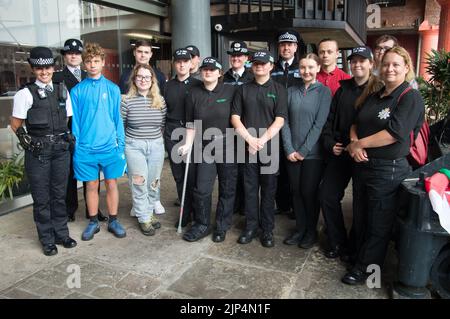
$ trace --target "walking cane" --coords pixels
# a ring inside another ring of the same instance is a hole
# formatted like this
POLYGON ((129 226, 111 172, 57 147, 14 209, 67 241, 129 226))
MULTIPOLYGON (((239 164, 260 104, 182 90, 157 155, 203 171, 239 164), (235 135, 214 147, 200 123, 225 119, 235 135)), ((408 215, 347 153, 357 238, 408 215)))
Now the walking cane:
POLYGON ((181 234, 182 232, 182 221, 184 210, 184 203, 186 190, 188 175, 189 164, 191 155, 191 150, 192 152, 193 145, 191 145, 188 152, 186 162, 185 172, 184 177, 182 195, 180 206, 179 221, 178 226, 177 233, 181 234))

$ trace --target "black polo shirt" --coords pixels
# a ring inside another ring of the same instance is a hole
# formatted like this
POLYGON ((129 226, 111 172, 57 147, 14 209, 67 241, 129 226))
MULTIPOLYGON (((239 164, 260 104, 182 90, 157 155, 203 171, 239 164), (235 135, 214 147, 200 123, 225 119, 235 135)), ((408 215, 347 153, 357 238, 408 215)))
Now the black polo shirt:
POLYGON ((237 115, 241 117, 241 121, 247 129, 252 128, 256 129, 259 138, 259 129, 266 129, 270 127, 277 117, 287 118, 287 90, 280 84, 271 79, 261 85, 254 80, 250 82, 238 87, 232 105, 232 115, 237 115))
POLYGON ((176 77, 166 83, 164 90, 164 97, 167 107, 167 119, 172 120, 185 122, 185 118, 186 114, 185 107, 186 100, 189 90, 193 87, 202 85, 202 82, 190 76, 190 77, 183 81, 179 81, 176 77))
POLYGON ((378 92, 369 97, 361 107, 358 112, 355 122, 357 126, 357 135, 359 139, 372 135, 383 130, 387 130, 397 141, 392 144, 380 147, 366 149, 369 159, 374 158, 394 160, 405 157, 409 154, 410 142, 410 135, 411 131, 418 131, 423 123, 425 109, 423 100, 419 92, 413 89, 403 95, 397 105, 398 97, 410 86, 407 82, 404 82, 389 95, 381 98, 381 95, 384 91, 384 87, 378 92))
POLYGON ((202 133, 209 128, 219 128, 222 134, 226 133, 226 129, 232 127, 230 122, 231 114, 231 107, 236 87, 219 83, 212 91, 207 90, 203 84, 196 87, 192 87, 188 95, 186 106, 186 127, 190 128, 194 128, 194 121, 201 120, 202 126, 202 133))
POLYGON ((357 112, 355 108, 355 103, 358 97, 360 96, 367 85, 367 82, 360 86, 355 82, 354 78, 340 81, 340 86, 333 98, 330 108, 330 112, 328 116, 327 121, 322 131, 321 139, 322 138, 323 145, 328 152, 333 153, 333 148, 336 143, 341 143, 345 146, 349 144, 350 140, 350 129, 355 120, 357 112))

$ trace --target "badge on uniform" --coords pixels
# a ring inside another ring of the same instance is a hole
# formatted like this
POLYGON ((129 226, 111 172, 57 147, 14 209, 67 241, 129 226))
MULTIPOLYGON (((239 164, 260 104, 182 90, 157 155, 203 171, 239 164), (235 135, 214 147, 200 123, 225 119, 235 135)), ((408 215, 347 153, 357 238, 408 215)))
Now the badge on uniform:
POLYGON ((37 91, 38 94, 40 99, 44 99, 47 98, 47 93, 46 95, 45 89, 41 88, 40 87, 37 91))

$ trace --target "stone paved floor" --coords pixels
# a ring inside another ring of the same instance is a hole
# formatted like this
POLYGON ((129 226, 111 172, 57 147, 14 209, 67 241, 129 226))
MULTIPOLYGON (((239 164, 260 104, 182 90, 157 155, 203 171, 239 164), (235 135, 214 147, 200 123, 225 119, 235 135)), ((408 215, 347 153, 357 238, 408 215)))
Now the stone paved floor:
MULTIPOLYGON (((130 193, 126 179, 120 179, 120 219, 127 231, 127 237, 123 239, 114 238, 106 229, 106 224, 101 224, 101 230, 92 241, 84 242, 79 239, 87 222, 84 218, 84 209, 79 209, 76 221, 69 224, 71 236, 79 241, 75 249, 59 248, 59 254, 48 258, 42 254, 32 217, 32 208, 28 207, 0 218, 0 298, 111 298, 115 299, 132 298, 179 298, 183 299, 204 298, 288 298, 292 299, 303 298, 309 299, 328 298, 366 298, 371 299, 388 298, 388 290, 384 282, 381 289, 370 289, 365 286, 351 287, 341 283, 340 278, 345 272, 345 268, 339 261, 325 259, 318 245, 309 250, 303 250, 296 247, 283 245, 282 240, 294 228, 294 222, 284 215, 276 215, 275 247, 271 249, 263 248, 257 239, 247 246, 235 243, 244 225, 244 217, 234 214, 234 226, 223 243, 216 244, 208 237, 194 243, 183 241, 173 226, 178 216, 178 208, 173 205, 175 189, 167 162, 163 170, 161 198, 167 212, 161 216, 162 228, 152 237, 145 237, 139 232, 136 219, 128 215, 131 207, 130 193), (68 281, 73 283, 73 266, 80 270, 80 288, 69 288, 68 281)), ((346 211, 350 208, 348 193, 343 206, 346 211)), ((104 191, 101 202, 104 210, 104 191)), ((84 202, 80 200, 80 207, 84 208, 84 202)))

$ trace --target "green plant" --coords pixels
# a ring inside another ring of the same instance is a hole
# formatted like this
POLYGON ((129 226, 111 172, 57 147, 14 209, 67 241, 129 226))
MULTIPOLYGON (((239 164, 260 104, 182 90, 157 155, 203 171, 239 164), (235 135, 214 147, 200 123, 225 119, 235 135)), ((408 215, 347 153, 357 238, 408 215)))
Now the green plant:
POLYGON ((0 200, 4 200, 7 195, 12 199, 13 197, 13 187, 15 186, 17 187, 22 180, 24 176, 24 157, 19 154, 15 154, 11 159, 1 162, 0 163, 0 200))
POLYGON ((441 51, 433 50, 431 54, 428 54, 426 61, 428 65, 425 69, 430 76, 428 81, 422 78, 418 78, 419 88, 422 96, 425 102, 428 112, 430 122, 433 123, 444 119, 448 120, 450 116, 450 53, 442 49, 441 51))

